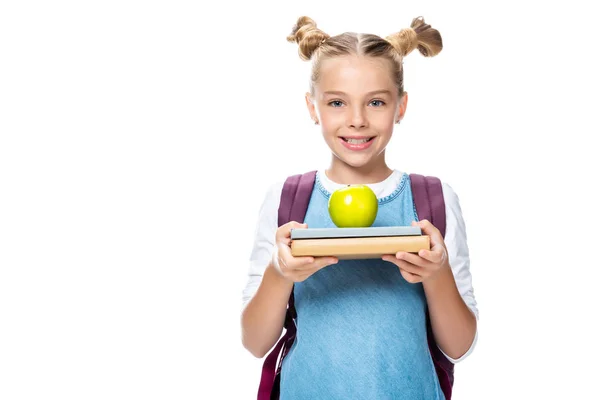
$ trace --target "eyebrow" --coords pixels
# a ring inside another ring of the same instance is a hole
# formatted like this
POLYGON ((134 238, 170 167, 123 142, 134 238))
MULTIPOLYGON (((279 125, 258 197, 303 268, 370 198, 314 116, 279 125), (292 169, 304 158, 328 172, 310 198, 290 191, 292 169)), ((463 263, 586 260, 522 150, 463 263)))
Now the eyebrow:
MULTIPOLYGON (((388 90, 383 89, 381 90, 377 90, 369 92, 365 95, 370 96, 376 94, 386 94, 390 95, 392 93, 388 90)), ((342 96, 347 94, 341 91, 326 91, 322 93, 325 95, 338 95, 342 96)))

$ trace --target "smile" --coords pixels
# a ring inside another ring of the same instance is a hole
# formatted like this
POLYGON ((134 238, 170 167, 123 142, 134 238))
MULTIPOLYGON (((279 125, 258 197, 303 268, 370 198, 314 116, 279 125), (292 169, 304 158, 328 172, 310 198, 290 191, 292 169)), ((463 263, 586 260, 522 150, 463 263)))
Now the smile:
POLYGON ((375 138, 373 137, 368 137, 354 138, 350 138, 342 137, 342 141, 343 140, 348 143, 355 144, 362 144, 370 141, 375 138))
POLYGON ((340 137, 340 142, 348 149, 354 151, 359 151, 364 150, 370 147, 373 142, 375 137, 368 137, 362 136, 364 137, 340 137))

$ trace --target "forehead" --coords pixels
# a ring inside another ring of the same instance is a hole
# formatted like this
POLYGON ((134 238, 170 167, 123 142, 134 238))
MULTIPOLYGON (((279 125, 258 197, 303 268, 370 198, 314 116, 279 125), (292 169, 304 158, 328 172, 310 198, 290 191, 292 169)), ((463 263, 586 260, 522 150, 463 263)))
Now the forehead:
POLYGON ((395 85, 392 75, 390 61, 382 58, 372 57, 356 56, 352 55, 325 59, 321 64, 319 80, 316 89, 320 91, 341 91, 358 94, 362 92, 366 92, 383 89, 393 90, 395 85))

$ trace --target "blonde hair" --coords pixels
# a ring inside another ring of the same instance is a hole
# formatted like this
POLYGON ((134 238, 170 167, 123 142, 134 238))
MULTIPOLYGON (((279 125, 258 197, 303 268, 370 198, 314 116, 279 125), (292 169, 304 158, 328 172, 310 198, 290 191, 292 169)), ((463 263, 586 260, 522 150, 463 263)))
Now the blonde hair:
POLYGON ((362 56, 379 57, 389 60, 392 66, 392 74, 397 87, 399 96, 404 95, 403 68, 403 58, 417 48, 424 57, 431 57, 436 55, 443 49, 441 34, 426 23, 422 17, 414 18, 409 28, 405 28, 384 38, 371 34, 348 32, 335 36, 331 36, 317 28, 315 21, 305 15, 298 19, 291 32, 287 37, 287 41, 297 43, 299 56, 303 61, 313 61, 310 84, 310 91, 314 94, 314 85, 318 82, 320 67, 323 60, 337 56, 354 55, 362 56))

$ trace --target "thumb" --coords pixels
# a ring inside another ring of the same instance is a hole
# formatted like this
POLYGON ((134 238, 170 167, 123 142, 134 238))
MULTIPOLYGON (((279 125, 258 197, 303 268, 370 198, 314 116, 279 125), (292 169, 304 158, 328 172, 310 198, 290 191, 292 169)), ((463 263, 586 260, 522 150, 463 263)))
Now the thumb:
POLYGON ((283 239, 289 239, 291 236, 291 230, 294 229, 304 229, 308 227, 308 225, 304 223, 300 223, 296 221, 291 221, 286 224, 281 226, 277 231, 276 236, 276 238, 283 239))
POLYGON ((411 224, 411 226, 415 227, 419 227, 421 229, 421 233, 423 233, 422 224, 421 222, 416 221, 412 221, 411 224))
POLYGON ((305 223, 301 223, 296 221, 290 221, 292 222, 288 223, 288 227, 287 227, 286 231, 290 231, 293 229, 305 229, 309 226, 305 223))

